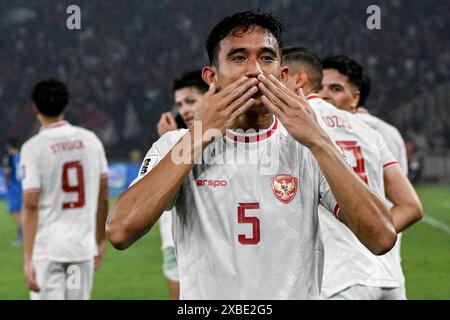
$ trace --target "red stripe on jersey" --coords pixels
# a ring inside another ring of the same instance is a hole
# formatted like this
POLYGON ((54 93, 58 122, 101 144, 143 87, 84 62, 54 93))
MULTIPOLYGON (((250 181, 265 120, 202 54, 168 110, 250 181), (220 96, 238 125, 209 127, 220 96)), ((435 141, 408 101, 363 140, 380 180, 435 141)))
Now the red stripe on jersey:
POLYGON ((397 162, 395 161, 391 162, 390 162, 382 166, 384 167, 382 168, 386 168, 392 165, 397 164, 397 162))
POLYGON ((226 135, 226 137, 236 142, 242 142, 246 143, 257 142, 267 139, 277 130, 278 124, 278 120, 276 117, 273 125, 271 129, 264 133, 259 134, 254 136, 248 135, 237 135, 230 130, 227 130, 226 135))

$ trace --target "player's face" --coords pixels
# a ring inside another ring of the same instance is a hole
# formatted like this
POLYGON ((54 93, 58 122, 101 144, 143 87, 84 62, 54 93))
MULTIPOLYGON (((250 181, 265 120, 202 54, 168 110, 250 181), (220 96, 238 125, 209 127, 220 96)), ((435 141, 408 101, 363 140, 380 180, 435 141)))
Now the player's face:
MULTIPOLYGON (((280 52, 276 38, 264 28, 257 26, 244 34, 237 36, 230 35, 221 41, 219 49, 217 66, 215 68, 215 76, 216 86, 221 89, 226 87, 237 80, 244 75, 255 78, 261 73, 266 75, 273 74, 277 79, 281 79, 284 81, 287 77, 287 68, 282 68, 280 52)), ((256 100, 253 108, 262 108, 261 94, 259 91, 252 97, 256 100)))
POLYGON ((355 112, 358 105, 360 92, 352 87, 349 82, 347 76, 340 73, 334 69, 324 69, 323 74, 322 88, 319 94, 322 98, 337 107, 337 108, 351 112, 355 112))
POLYGON ((185 87, 175 91, 175 103, 181 116, 188 127, 192 126, 194 119, 194 114, 196 110, 202 103, 203 98, 203 94, 195 87, 185 87))

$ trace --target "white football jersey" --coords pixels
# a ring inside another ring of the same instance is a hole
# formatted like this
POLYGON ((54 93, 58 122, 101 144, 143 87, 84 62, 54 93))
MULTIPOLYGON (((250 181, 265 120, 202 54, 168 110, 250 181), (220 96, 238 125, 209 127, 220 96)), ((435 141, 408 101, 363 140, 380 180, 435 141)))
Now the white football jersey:
MULTIPOLYGON (((184 181, 173 202, 176 207, 176 213, 173 217, 173 230, 180 280, 180 295, 182 299, 319 299, 323 264, 323 250, 318 222, 318 208, 319 202, 337 215, 338 207, 329 187, 317 163, 309 150, 291 137, 275 117, 272 126, 266 130, 258 133, 227 132, 226 136, 207 146, 203 153, 202 163, 196 164, 184 181)), ((155 142, 147 154, 136 182, 152 169, 170 150, 188 130, 167 133, 155 142)))
POLYGON ((96 234, 96 223, 100 180, 101 176, 108 174, 107 161, 102 143, 93 132, 79 127, 70 125, 67 121, 61 121, 41 128, 40 132, 27 141, 21 149, 21 171, 23 179, 22 184, 23 192, 40 191, 38 224, 33 251, 33 260, 47 259, 58 262, 71 262, 87 260, 97 255, 96 234))
MULTIPOLYGON (((386 122, 372 115, 366 110, 362 108, 359 108, 357 114, 358 117, 367 124, 382 135, 389 149, 396 159, 406 175, 408 173, 408 168, 407 155, 405 143, 398 129, 386 122)), ((395 264, 399 278, 403 287, 404 287, 405 280, 401 264, 401 232, 397 236, 397 241, 395 245, 388 254, 392 255, 396 262, 395 264)))
MULTIPOLYGON (((320 212, 320 224, 325 251, 325 263, 322 287, 322 297, 327 298, 353 285, 359 285, 379 287, 395 288, 400 285, 393 266, 392 257, 386 255, 382 256, 375 256, 366 248, 346 226, 334 219, 330 219, 328 214, 320 212)), ((384 168, 397 163, 395 159, 390 152, 380 134, 365 124, 353 114, 340 110, 323 100, 317 95, 310 95, 307 100, 315 112, 320 125, 341 148, 345 154, 348 162, 360 177, 364 181, 380 196, 385 199, 383 172, 384 168)))

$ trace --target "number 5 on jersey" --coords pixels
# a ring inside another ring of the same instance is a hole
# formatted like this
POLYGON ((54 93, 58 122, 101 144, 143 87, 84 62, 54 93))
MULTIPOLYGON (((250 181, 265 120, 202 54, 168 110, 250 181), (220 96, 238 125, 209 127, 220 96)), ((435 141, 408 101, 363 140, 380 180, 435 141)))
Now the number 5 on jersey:
POLYGON ((252 224, 252 236, 249 238, 246 237, 246 235, 240 234, 238 236, 238 240, 241 244, 246 245, 257 245, 260 241, 260 220, 256 217, 249 217, 245 215, 245 210, 259 209, 259 202, 253 203, 239 203, 238 210, 238 224, 252 224))
POLYGON ((74 161, 72 162, 68 162, 63 165, 62 180, 62 188, 64 192, 69 193, 77 193, 77 201, 70 201, 62 203, 62 208, 65 209, 79 208, 84 207, 85 201, 84 177, 82 164, 78 161, 74 161), (73 177, 76 177, 76 184, 73 183, 73 177), (74 175, 69 175, 70 172, 74 172, 74 175), (69 178, 72 177, 72 179, 69 178))

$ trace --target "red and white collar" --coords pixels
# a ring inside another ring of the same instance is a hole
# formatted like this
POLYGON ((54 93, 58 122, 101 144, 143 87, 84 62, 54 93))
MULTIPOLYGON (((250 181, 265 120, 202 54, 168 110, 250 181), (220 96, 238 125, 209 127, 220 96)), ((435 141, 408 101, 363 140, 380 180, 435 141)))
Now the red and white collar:
POLYGON ((306 98, 308 100, 317 99, 321 99, 323 98, 318 95, 319 94, 311 93, 313 94, 309 94, 306 98))
POLYGON ((61 120, 47 125, 41 126, 40 131, 47 130, 47 129, 51 129, 64 126, 70 125, 68 121, 64 120, 61 120))
POLYGON ((245 133, 236 131, 230 129, 226 131, 226 138, 230 139, 231 141, 245 143, 250 143, 262 141, 267 139, 271 137, 277 130, 279 125, 278 120, 275 116, 274 120, 269 128, 252 133, 245 133))

